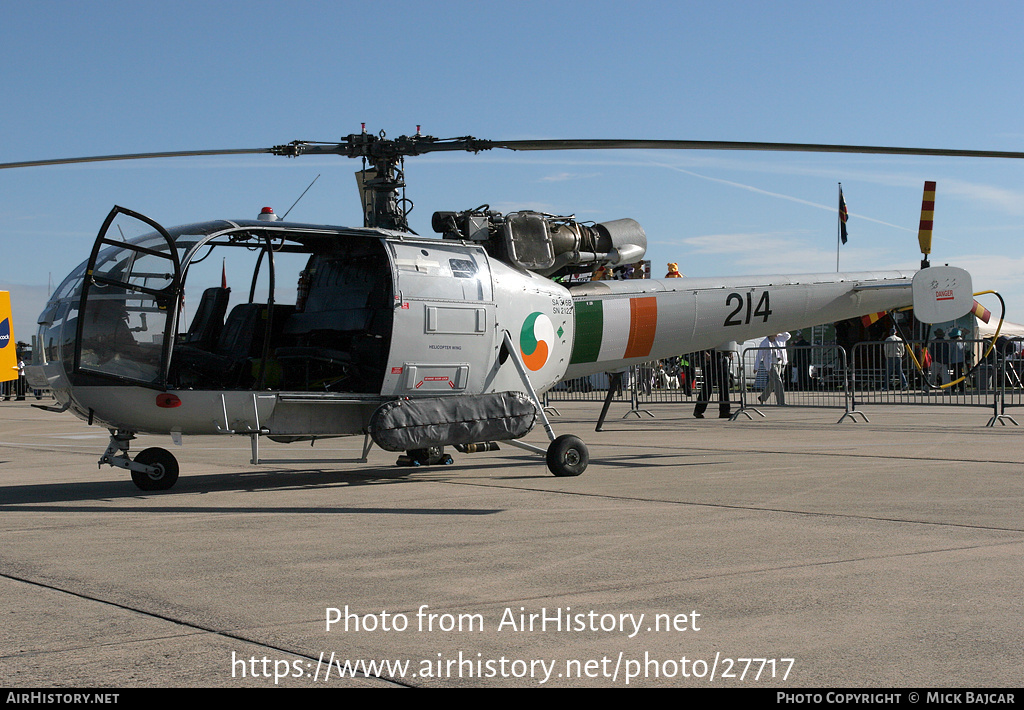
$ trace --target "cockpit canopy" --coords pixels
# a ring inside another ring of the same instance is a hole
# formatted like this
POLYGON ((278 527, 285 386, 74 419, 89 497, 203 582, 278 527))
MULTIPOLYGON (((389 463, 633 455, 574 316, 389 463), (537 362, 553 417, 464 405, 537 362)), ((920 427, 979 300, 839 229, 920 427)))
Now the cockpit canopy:
POLYGON ((137 384, 156 388, 233 389, 288 389, 302 391, 379 392, 391 336, 394 269, 381 232, 273 222, 206 222, 166 230, 142 215, 116 207, 104 224, 89 260, 78 267, 56 291, 39 321, 43 362, 61 362, 74 385, 137 384))

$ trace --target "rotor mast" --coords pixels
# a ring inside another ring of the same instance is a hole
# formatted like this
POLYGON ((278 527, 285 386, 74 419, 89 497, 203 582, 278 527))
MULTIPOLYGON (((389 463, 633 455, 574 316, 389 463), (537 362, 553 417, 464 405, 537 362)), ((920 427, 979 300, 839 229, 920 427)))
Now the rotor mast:
POLYGON ((383 131, 376 135, 365 131, 365 125, 362 132, 343 137, 339 143, 319 143, 296 141, 272 148, 270 153, 291 157, 313 154, 333 154, 363 159, 365 167, 360 176, 363 199, 364 227, 402 231, 409 231, 408 216, 412 203, 400 193, 406 186, 403 169, 405 157, 438 151, 461 151, 474 152, 491 149, 492 142, 469 137, 442 139, 421 134, 418 125, 416 135, 388 139, 383 131))

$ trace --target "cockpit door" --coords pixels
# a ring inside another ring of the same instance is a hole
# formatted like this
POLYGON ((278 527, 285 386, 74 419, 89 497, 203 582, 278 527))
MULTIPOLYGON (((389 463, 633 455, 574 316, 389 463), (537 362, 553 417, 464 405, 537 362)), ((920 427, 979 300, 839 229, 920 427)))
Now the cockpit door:
POLYGON ((397 276, 396 304, 389 366, 382 391, 385 395, 479 394, 483 390, 496 348, 496 310, 491 272, 486 252, 481 247, 438 240, 434 242, 409 242, 389 240, 388 244, 397 276))
POLYGON ((115 206, 101 228, 87 265, 81 296, 75 354, 74 374, 96 375, 128 384, 137 384, 162 389, 166 386, 169 361, 182 290, 180 261, 173 240, 163 227, 143 215, 115 206))

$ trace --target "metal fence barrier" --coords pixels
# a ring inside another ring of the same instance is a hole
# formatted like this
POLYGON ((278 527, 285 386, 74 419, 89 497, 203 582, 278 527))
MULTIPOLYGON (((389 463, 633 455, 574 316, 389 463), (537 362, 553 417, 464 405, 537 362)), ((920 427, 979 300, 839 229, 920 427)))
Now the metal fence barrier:
MULTIPOLYGON (((605 397, 611 381, 610 373, 600 373, 560 382, 545 393, 545 404, 561 401, 568 402, 603 401, 605 397)), ((621 387, 616 388, 616 398, 630 397, 629 384, 624 377, 621 387)))
POLYGON ((765 407, 787 406, 843 409, 844 413, 840 421, 854 413, 851 400, 846 351, 837 345, 822 346, 792 346, 786 349, 786 364, 773 366, 772 348, 748 348, 743 351, 741 361, 742 380, 740 389, 741 413, 752 410, 764 416, 758 409, 765 407), (776 376, 771 375, 774 368, 776 376))
POLYGON ((1021 384, 1021 362, 1019 354, 1005 355, 992 347, 989 340, 958 340, 907 341, 902 349, 891 343, 868 342, 855 344, 851 376, 851 391, 855 407, 859 404, 904 404, 928 406, 969 406, 991 408, 993 412, 987 426, 1008 421, 1017 424, 1005 411, 1006 407, 1024 406, 1024 388, 1021 384))
POLYGON ((994 419, 1004 424, 1007 419, 1016 425, 1018 423, 1010 416, 1005 414, 1006 407, 1024 407, 1024 338, 1013 338, 997 344, 997 348, 992 352, 983 366, 988 365, 996 378, 994 384, 999 390, 999 405, 998 412, 994 419))
MULTIPOLYGON (((706 363, 699 352, 683 356, 678 362, 659 360, 632 366, 622 373, 621 386, 613 393, 612 401, 629 401, 631 410, 622 417, 645 414, 654 415, 646 408, 658 404, 697 404, 705 378, 706 363)), ((835 346, 802 346, 788 348, 789 357, 795 366, 782 374, 786 404, 848 409, 845 374, 846 356, 842 348, 835 346)), ((729 355, 728 400, 732 410, 739 412, 752 408, 753 393, 763 391, 767 373, 755 371, 757 347, 729 355)), ((545 407, 551 407, 559 401, 606 401, 611 379, 609 372, 559 383, 545 394, 545 407)), ((718 381, 712 383, 710 399, 711 406, 718 406, 718 381)))
POLYGON ((51 396, 51 391, 31 388, 28 384, 24 374, 20 374, 18 379, 0 383, 0 400, 4 401, 13 400, 21 400, 32 398, 39 400, 45 397, 51 396))
POLYGON ((994 407, 998 390, 994 378, 998 363, 980 363, 986 341, 954 339, 925 342, 905 341, 861 342, 854 346, 851 367, 851 388, 855 403, 868 404, 894 403, 931 405, 935 404, 994 407))
MULTIPOLYGON (((992 408, 993 415, 988 424, 1016 422, 1005 409, 1024 406, 1024 357, 1020 351, 1008 347, 1002 352, 989 348, 989 340, 952 340, 930 341, 873 341, 854 344, 849 358, 845 349, 836 345, 818 346, 791 346, 786 349, 786 365, 777 369, 777 379, 763 363, 770 348, 748 348, 730 356, 728 398, 734 419, 752 412, 765 416, 760 409, 783 406, 844 409, 840 422, 849 417, 867 418, 857 407, 895 404, 933 406, 968 406, 992 408)), ((544 395, 546 408, 559 401, 629 402, 630 410, 622 417, 655 415, 646 408, 662 403, 695 404, 699 400, 706 367, 701 354, 697 353, 633 366, 622 372, 619 379, 606 372, 561 383, 544 395), (620 380, 609 399, 607 391, 620 380)), ((718 383, 714 381, 709 406, 718 407, 718 383)))

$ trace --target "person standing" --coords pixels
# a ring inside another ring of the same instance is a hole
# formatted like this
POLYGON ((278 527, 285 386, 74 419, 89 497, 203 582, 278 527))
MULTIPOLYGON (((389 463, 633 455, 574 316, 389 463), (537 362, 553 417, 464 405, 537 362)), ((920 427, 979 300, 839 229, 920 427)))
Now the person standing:
POLYGON ((948 363, 952 370, 952 381, 960 381, 952 387, 955 391, 966 392, 965 369, 969 353, 963 338, 962 330, 958 328, 950 331, 950 338, 947 348, 949 359, 948 363))
POLYGON ((934 340, 929 345, 932 363, 931 368, 932 382, 933 386, 937 387, 949 383, 949 371, 948 367, 949 357, 949 351, 945 333, 941 328, 934 330, 934 340))
POLYGON ((904 342, 899 336, 894 327, 882 345, 886 359, 885 381, 881 389, 886 390, 891 385, 895 373, 899 372, 900 388, 905 391, 908 387, 908 382, 903 370, 903 360, 906 351, 904 342))
POLYGON ((670 362, 676 360, 679 373, 680 386, 683 390, 685 396, 688 397, 692 396, 696 369, 695 361, 696 355, 693 353, 689 353, 682 356, 670 358, 670 362))
POLYGON ((733 353, 718 349, 713 349, 700 352, 703 376, 699 395, 694 410, 694 418, 703 418, 711 397, 713 387, 717 387, 719 399, 719 418, 729 418, 731 414, 731 406, 729 388, 729 359, 733 353))
POLYGON ((784 332, 768 336, 761 342, 755 361, 755 372, 764 367, 767 374, 765 387, 758 399, 761 403, 765 403, 773 392, 776 397, 776 404, 785 405, 784 385, 782 377, 788 362, 785 345, 790 337, 790 333, 784 332))
POLYGON ((792 346, 793 351, 792 358, 795 374, 794 382, 798 391, 806 391, 810 389, 811 344, 807 340, 802 331, 797 332, 799 339, 792 346))
POLYGON ((18 364, 18 373, 19 375, 16 383, 12 383, 14 386, 16 396, 15 401, 21 401, 25 400, 26 387, 24 353, 19 350, 17 354, 18 364))

